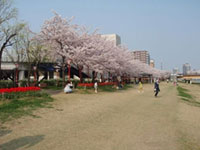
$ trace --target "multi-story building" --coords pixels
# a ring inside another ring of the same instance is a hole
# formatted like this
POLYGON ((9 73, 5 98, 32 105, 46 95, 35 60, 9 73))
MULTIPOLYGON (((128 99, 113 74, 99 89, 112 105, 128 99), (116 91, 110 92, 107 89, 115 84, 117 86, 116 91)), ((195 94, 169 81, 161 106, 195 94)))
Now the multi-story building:
POLYGON ((190 70, 191 72, 191 65, 189 63, 185 63, 184 65, 183 63, 183 75, 186 75, 190 70))
POLYGON ((178 75, 179 73, 179 69, 177 68, 173 68, 173 73, 174 75, 178 75))
POLYGON ((107 39, 106 40, 113 42, 114 45, 116 46, 121 44, 121 39, 119 35, 115 34, 104 34, 100 36, 107 39))
POLYGON ((155 68, 155 62, 152 58, 150 61, 150 66, 153 68, 155 68))
POLYGON ((138 51, 133 51, 133 55, 135 60, 138 60, 146 64, 150 65, 150 55, 148 51, 144 50, 136 50, 138 51))

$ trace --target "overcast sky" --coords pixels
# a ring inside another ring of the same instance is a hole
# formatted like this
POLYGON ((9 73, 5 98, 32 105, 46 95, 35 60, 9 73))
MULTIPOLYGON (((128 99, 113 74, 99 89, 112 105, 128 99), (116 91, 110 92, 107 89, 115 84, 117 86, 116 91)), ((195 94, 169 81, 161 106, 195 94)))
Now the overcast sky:
POLYGON ((74 16, 75 18, 73 23, 86 26, 93 30, 97 28, 99 29, 99 33, 105 34, 114 33, 118 34, 121 38, 123 44, 127 46, 131 50, 146 50, 150 52, 150 57, 156 61, 156 68, 161 68, 161 62, 163 65, 163 69, 170 70, 175 67, 178 67, 182 72, 182 64, 186 63, 190 63, 193 69, 200 69, 200 0, 15 0, 15 7, 17 7, 19 12, 19 20, 22 20, 28 23, 33 31, 39 32, 41 27, 45 20, 51 18, 53 15, 52 10, 54 10, 62 16, 69 18, 74 16))

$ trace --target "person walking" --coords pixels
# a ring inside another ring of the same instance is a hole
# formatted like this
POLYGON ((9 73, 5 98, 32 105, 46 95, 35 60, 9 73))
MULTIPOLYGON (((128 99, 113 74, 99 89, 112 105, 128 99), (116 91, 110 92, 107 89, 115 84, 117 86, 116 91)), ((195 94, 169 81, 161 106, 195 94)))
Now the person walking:
POLYGON ((138 91, 139 93, 143 93, 144 92, 142 83, 143 82, 139 81, 139 87, 138 91))
POLYGON ((98 93, 98 84, 96 80, 94 84, 95 93, 98 93))
POLYGON ((154 85, 155 98, 156 96, 157 98, 157 96, 160 91, 159 85, 159 81, 157 79, 154 85))

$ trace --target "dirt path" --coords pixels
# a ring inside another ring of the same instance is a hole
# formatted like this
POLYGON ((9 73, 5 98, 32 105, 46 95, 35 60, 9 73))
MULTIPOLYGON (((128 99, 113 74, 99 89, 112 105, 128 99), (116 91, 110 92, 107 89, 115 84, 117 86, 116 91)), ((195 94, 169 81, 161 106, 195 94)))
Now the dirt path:
MULTIPOLYGON (((194 125, 190 128, 191 118, 188 113, 185 113, 184 110, 192 111, 193 107, 181 102, 177 97, 176 88, 169 84, 161 84, 161 91, 158 98, 153 97, 153 85, 144 85, 145 90, 144 93, 138 93, 136 89, 132 89, 115 93, 83 94, 68 94, 68 95, 61 93, 53 96, 57 99, 54 103, 54 109, 43 109, 36 113, 41 117, 39 118, 34 118, 28 117, 6 124, 7 129, 0 129, 0 149, 7 150, 22 150, 26 149, 31 150, 182 150, 192 148, 192 150, 198 150, 199 146, 194 140, 188 144, 184 144, 194 139, 190 133, 191 132, 195 134, 195 140, 198 140, 200 137, 197 133, 200 122, 192 122, 194 125)), ((192 113, 200 114, 200 108, 196 108, 192 113)))

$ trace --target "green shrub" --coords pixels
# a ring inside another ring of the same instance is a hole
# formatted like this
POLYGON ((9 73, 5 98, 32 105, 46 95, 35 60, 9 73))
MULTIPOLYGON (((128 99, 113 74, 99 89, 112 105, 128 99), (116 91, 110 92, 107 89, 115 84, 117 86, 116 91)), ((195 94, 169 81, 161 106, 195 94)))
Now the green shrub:
MULTIPOLYGON (((26 79, 21 80, 19 82, 19 86, 21 87, 25 87, 30 86, 28 84, 28 80, 26 79)), ((31 85, 35 83, 35 81, 34 80, 30 80, 30 83, 31 85)))
POLYGON ((42 80, 41 84, 42 83, 46 83, 48 87, 49 86, 56 86, 56 82, 57 84, 56 80, 52 79, 48 80, 42 80))
POLYGON ((49 86, 53 86, 62 87, 63 80, 61 79, 58 80, 54 79, 51 79, 47 80, 42 80, 41 83, 46 83, 48 87, 49 86))
POLYGON ((3 80, 1 81, 0 82, 0 88, 9 88, 14 87, 14 82, 10 80, 3 80))
POLYGON ((77 88, 77 85, 81 82, 78 80, 72 80, 72 82, 74 86, 74 88, 77 88))

